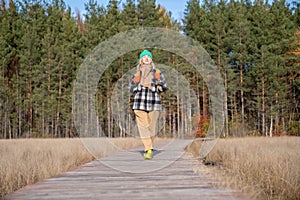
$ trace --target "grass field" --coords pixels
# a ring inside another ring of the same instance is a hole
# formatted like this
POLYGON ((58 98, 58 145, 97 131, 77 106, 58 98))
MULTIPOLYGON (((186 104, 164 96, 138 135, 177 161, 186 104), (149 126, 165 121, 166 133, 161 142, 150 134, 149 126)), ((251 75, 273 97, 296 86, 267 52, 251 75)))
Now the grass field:
MULTIPOLYGON (((229 186, 235 188, 240 189, 249 194, 252 199, 291 199, 295 200, 300 199, 300 137, 276 137, 272 138, 260 137, 258 138, 246 138, 224 139, 220 139, 214 148, 203 161, 205 164, 213 166, 216 176, 224 182, 225 186, 229 186)), ((197 143, 193 145, 189 150, 195 153, 201 144, 197 143)))
MULTIPOLYGON (((86 149, 83 145, 81 139, 18 139, 16 140, 0 140, 0 197, 17 190, 29 184, 32 184, 43 179, 51 177, 75 168, 85 163, 92 161, 94 158, 86 149)), ((126 149, 142 145, 141 141, 139 139, 129 138, 118 138, 116 139, 108 139, 114 144, 114 148, 98 148, 102 151, 97 153, 92 154, 97 157, 97 158, 107 156, 121 149, 126 149)), ((93 143, 95 146, 101 144, 100 138, 98 141, 93 143)))
MULTIPOLYGON (((222 187, 227 186, 242 190, 250 195, 252 199, 300 199, 300 138, 296 137, 286 137, 266 138, 261 137, 259 138, 244 138, 220 139, 213 149, 203 161, 207 165, 212 166, 211 169, 215 172, 216 178, 221 179, 224 184, 222 187)), ((86 149, 83 145, 81 139, 21 139, 17 140, 0 140, 0 197, 19 189, 25 185, 32 184, 43 179, 54 176, 77 167, 85 163, 95 159, 86 149)), ((107 156, 121 149, 126 149, 141 145, 140 140, 131 138, 119 138, 117 139, 108 139, 114 144, 112 148, 100 148, 99 152, 94 152, 94 156, 99 157, 107 156)), ((196 156, 197 152, 201 146, 201 142, 195 141, 187 150, 191 152, 196 156)), ((99 141, 94 143, 90 141, 91 147, 99 145, 99 141)))

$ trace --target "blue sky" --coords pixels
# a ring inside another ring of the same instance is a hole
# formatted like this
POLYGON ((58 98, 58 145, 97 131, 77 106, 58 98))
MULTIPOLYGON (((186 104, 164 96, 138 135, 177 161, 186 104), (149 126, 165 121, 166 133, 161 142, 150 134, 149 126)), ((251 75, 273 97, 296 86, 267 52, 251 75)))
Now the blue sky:
MULTIPOLYGON (((172 13, 172 18, 176 19, 180 21, 183 19, 184 15, 184 11, 187 4, 188 0, 156 0, 156 3, 161 5, 161 6, 165 7, 167 11, 171 11, 172 13)), ((66 4, 71 7, 73 12, 75 13, 75 9, 77 8, 78 9, 81 11, 81 15, 84 11, 84 4, 88 2, 90 0, 65 0, 66 4)), ((97 0, 98 4, 99 5, 101 5, 105 6, 108 4, 109 0, 97 0)), ((290 3, 295 0, 286 0, 287 3, 290 3)), ((272 0, 268 0, 270 4, 272 1, 272 0)), ((127 2, 124 0, 122 0, 122 2, 127 2)))
MULTIPOLYGON (((184 16, 184 10, 186 6, 188 0, 156 0, 156 3, 159 4, 167 9, 167 11, 171 11, 172 13, 173 18, 179 20, 183 18, 184 16)), ((81 11, 82 14, 84 10, 84 4, 88 2, 90 0, 65 0, 66 4, 71 7, 73 12, 74 12, 76 7, 78 9, 81 11)), ((108 4, 109 0, 97 0, 98 4, 98 5, 102 5, 106 6, 108 4)))

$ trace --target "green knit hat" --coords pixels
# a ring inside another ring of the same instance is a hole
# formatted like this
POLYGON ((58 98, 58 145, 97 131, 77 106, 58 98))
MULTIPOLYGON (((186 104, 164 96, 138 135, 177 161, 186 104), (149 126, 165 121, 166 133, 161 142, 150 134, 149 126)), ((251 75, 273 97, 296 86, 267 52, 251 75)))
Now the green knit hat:
POLYGON ((145 50, 140 54, 140 58, 141 60, 143 56, 148 55, 152 60, 152 55, 150 51, 146 50, 145 50))

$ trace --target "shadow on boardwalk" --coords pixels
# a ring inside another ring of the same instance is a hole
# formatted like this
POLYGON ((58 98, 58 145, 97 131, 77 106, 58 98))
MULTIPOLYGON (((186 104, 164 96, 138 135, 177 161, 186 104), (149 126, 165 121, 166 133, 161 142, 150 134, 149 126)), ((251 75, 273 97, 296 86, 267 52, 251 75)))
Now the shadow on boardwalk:
POLYGON ((2 199, 9 200, 98 200, 102 199, 111 200, 117 200, 126 199, 133 200, 137 199, 144 200, 182 199, 186 200, 190 199, 194 200, 199 199, 219 199, 223 200, 232 199, 247 199, 238 191, 213 187, 213 181, 207 174, 194 172, 201 164, 189 154, 184 152, 184 148, 191 140, 175 140, 166 145, 158 147, 154 152, 154 158, 151 160, 144 160, 142 156, 142 148, 131 149, 127 151, 119 152, 111 156, 94 161, 83 166, 73 171, 68 172, 56 177, 50 178, 33 185, 27 186, 20 190, 6 196, 2 199))

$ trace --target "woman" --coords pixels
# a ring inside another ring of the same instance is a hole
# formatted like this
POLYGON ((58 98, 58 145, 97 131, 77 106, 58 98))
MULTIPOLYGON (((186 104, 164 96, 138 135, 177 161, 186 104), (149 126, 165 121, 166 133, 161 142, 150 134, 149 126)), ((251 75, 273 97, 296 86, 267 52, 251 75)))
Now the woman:
POLYGON ((139 133, 143 143, 145 151, 144 156, 145 159, 152 159, 153 155, 153 146, 154 140, 156 133, 156 127, 160 112, 162 110, 162 106, 159 93, 166 91, 166 83, 163 75, 160 70, 156 69, 152 59, 153 58, 151 52, 145 49, 139 56, 139 63, 137 67, 136 73, 133 75, 130 86, 130 90, 134 95, 133 109, 135 114, 139 133))

